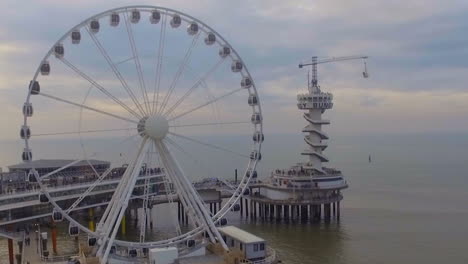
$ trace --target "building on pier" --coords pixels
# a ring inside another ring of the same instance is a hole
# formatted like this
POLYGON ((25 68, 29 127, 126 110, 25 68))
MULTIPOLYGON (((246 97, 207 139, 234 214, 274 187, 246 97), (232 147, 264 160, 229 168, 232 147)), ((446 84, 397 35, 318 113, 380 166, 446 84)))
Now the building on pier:
MULTIPOLYGON (((285 169, 277 169, 272 172, 270 178, 265 182, 252 184, 250 193, 250 214, 251 218, 257 218, 294 219, 301 218, 302 220, 313 219, 318 220, 322 219, 329 220, 333 217, 339 219, 340 211, 340 202, 343 198, 341 190, 349 187, 340 170, 323 165, 330 160, 323 152, 328 146, 326 141, 330 138, 323 130, 323 125, 329 125, 331 121, 321 118, 325 111, 333 107, 333 97, 331 93, 321 91, 316 78, 316 63, 315 61, 314 78, 308 84, 308 93, 297 94, 297 105, 298 109, 305 112, 303 116, 307 124, 303 129, 305 149, 301 151, 301 155, 306 156, 307 160, 285 169)), ((244 206, 248 211, 248 203, 244 206)))

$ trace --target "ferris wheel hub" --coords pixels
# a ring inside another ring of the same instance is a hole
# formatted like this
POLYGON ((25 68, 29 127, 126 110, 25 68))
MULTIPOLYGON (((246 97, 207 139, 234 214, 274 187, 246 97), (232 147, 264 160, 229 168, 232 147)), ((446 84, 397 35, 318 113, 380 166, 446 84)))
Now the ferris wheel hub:
POLYGON ((148 117, 141 119, 138 125, 138 130, 142 136, 147 136, 151 138, 156 140, 160 140, 164 139, 167 134, 169 130, 169 123, 167 119, 163 116, 159 114, 155 114, 148 117))

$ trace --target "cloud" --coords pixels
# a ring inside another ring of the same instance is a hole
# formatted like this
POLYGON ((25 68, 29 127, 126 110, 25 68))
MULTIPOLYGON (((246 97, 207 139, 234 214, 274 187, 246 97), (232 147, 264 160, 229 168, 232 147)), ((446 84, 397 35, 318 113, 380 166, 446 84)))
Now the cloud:
MULTIPOLYGON (((270 1, 249 0, 239 1, 223 1, 206 0, 193 3, 182 1, 161 1, 160 5, 180 10, 202 20, 222 34, 240 54, 254 77, 263 105, 266 127, 273 132, 295 132, 304 124, 301 115, 296 108, 296 94, 306 90, 307 69, 298 69, 296 64, 314 55, 325 56, 342 56, 360 54, 370 55, 368 62, 370 79, 361 79, 362 61, 353 61, 319 66, 319 83, 323 89, 335 93, 335 109, 326 113, 333 119, 332 129, 343 131, 399 131, 402 127, 392 126, 399 121, 413 131, 448 129, 468 130, 468 126, 456 120, 468 114, 468 109, 463 105, 466 98, 466 78, 468 49, 466 32, 468 24, 464 16, 468 10, 468 1, 439 1, 398 0, 392 1, 377 0, 331 1, 322 0, 270 1), (448 121, 452 121, 458 125, 447 126, 448 121), (438 118, 430 121, 429 114, 438 118), (375 127, 368 126, 369 119, 375 127)), ((20 108, 25 96, 25 88, 40 61, 49 48, 62 34, 87 17, 113 7, 133 4, 133 1, 68 1, 48 0, 39 2, 33 1, 2 1, 0 6, 4 12, 0 20, 0 83, 1 101, 5 108, 14 111, 20 108)), ((87 69, 106 86, 114 86, 119 84, 103 77, 105 64, 95 63, 87 69)), ((122 111, 105 101, 99 105, 110 111, 122 111)), ((17 127, 3 133, 2 137, 17 137, 17 127)), ((57 85, 67 82, 69 75, 56 75, 57 85)), ((0 120, 4 124, 11 120, 11 114, 1 113, 0 120)), ((222 87, 221 77, 215 80, 215 87, 222 87)), ((78 86, 77 82, 70 80, 69 85, 78 86)), ((151 5, 155 1, 141 1, 151 5)))

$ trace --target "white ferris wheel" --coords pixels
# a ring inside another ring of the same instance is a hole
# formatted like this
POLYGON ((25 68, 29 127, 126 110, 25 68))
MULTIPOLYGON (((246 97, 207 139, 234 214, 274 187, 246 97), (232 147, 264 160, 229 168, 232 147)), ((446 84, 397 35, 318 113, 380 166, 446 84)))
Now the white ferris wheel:
POLYGON ((225 220, 226 213, 239 208, 238 201, 247 189, 248 182, 256 176, 256 166, 261 157, 261 145, 263 140, 261 107, 254 82, 241 58, 232 46, 210 26, 191 16, 168 8, 153 6, 127 6, 99 13, 74 26, 59 39, 45 55, 29 85, 29 91, 23 107, 24 123, 20 132, 25 144, 22 159, 28 163, 35 157, 43 157, 42 148, 33 148, 46 142, 51 149, 66 149, 64 156, 71 157, 69 164, 40 176, 36 169, 32 169, 28 177, 42 188, 39 200, 53 204, 53 220, 70 222, 70 234, 75 235, 80 231, 86 233, 96 248, 96 253, 104 263, 117 246, 139 253, 149 248, 186 245, 191 246, 200 238, 217 241, 226 247, 216 227, 225 220), (140 225, 138 239, 130 240, 118 239, 118 229, 129 203, 137 203, 145 215, 155 196, 161 194, 152 187, 156 184, 164 184, 164 194, 169 203, 180 202, 186 209, 191 223, 190 228, 180 226, 175 214, 173 233, 170 237, 148 236, 148 226, 144 220, 140 225), (216 167, 223 167, 222 159, 245 168, 240 184, 232 191, 232 195, 218 212, 211 214, 191 183, 201 177, 214 176, 224 177, 216 167), (87 165, 88 177, 94 182, 70 205, 59 202, 51 192, 50 179, 78 163, 87 165), (94 189, 103 188, 100 184, 117 173, 121 176, 112 198, 107 201, 95 230, 80 222, 73 211, 88 200, 94 189), (110 166, 104 170, 94 165, 97 159, 110 160, 110 166), (227 135, 237 139, 226 145, 221 139, 227 135))

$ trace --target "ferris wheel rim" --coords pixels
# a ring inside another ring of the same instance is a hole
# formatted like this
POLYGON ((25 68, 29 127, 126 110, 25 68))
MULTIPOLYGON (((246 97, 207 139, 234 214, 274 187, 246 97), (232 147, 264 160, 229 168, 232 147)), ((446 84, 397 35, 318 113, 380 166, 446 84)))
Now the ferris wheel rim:
MULTIPOLYGON (((160 6, 146 5, 130 5, 107 10, 89 17, 73 27, 55 42, 40 62, 32 80, 36 81, 39 75, 42 62, 46 61, 53 53, 55 47, 66 39, 74 30, 83 28, 94 19, 100 19, 114 13, 125 13, 129 11, 134 10, 149 12, 156 10, 161 10, 168 12, 164 15, 175 14, 180 15, 185 22, 196 22, 202 25, 202 30, 206 33, 211 32, 215 34, 217 38, 218 46, 226 45, 230 48, 232 52, 229 56, 232 60, 237 59, 242 63, 243 68, 240 73, 242 77, 249 77, 253 84, 249 90, 250 95, 252 89, 254 95, 257 97, 258 103, 255 108, 253 107, 253 111, 262 114, 260 100, 256 87, 255 82, 242 58, 235 49, 224 37, 211 27, 202 21, 192 16, 177 10, 160 6)), ((216 214, 212 216, 214 223, 219 222, 224 215, 235 205, 242 196, 247 188, 252 176, 249 172, 255 170, 258 162, 258 159, 250 159, 241 179, 241 183, 234 191, 234 193, 216 214)), ((138 248, 153 247, 175 244, 186 240, 203 232, 203 227, 197 227, 183 234, 169 239, 150 242, 134 242, 119 240, 114 241, 115 245, 138 248)), ((61 212, 66 219, 77 226, 91 237, 100 237, 96 231, 92 231, 88 228, 78 222, 56 203, 39 178, 36 179, 41 188, 41 193, 45 194, 54 208, 61 212)), ((254 125, 254 130, 263 134, 263 122, 254 125)), ((26 103, 30 103, 31 91, 31 87, 29 87, 26 103)), ((26 148, 29 149, 29 138, 24 139, 26 148)), ((23 125, 28 126, 28 117, 25 115, 23 125)), ((259 142, 257 148, 260 153, 261 150, 261 142, 259 142)))

